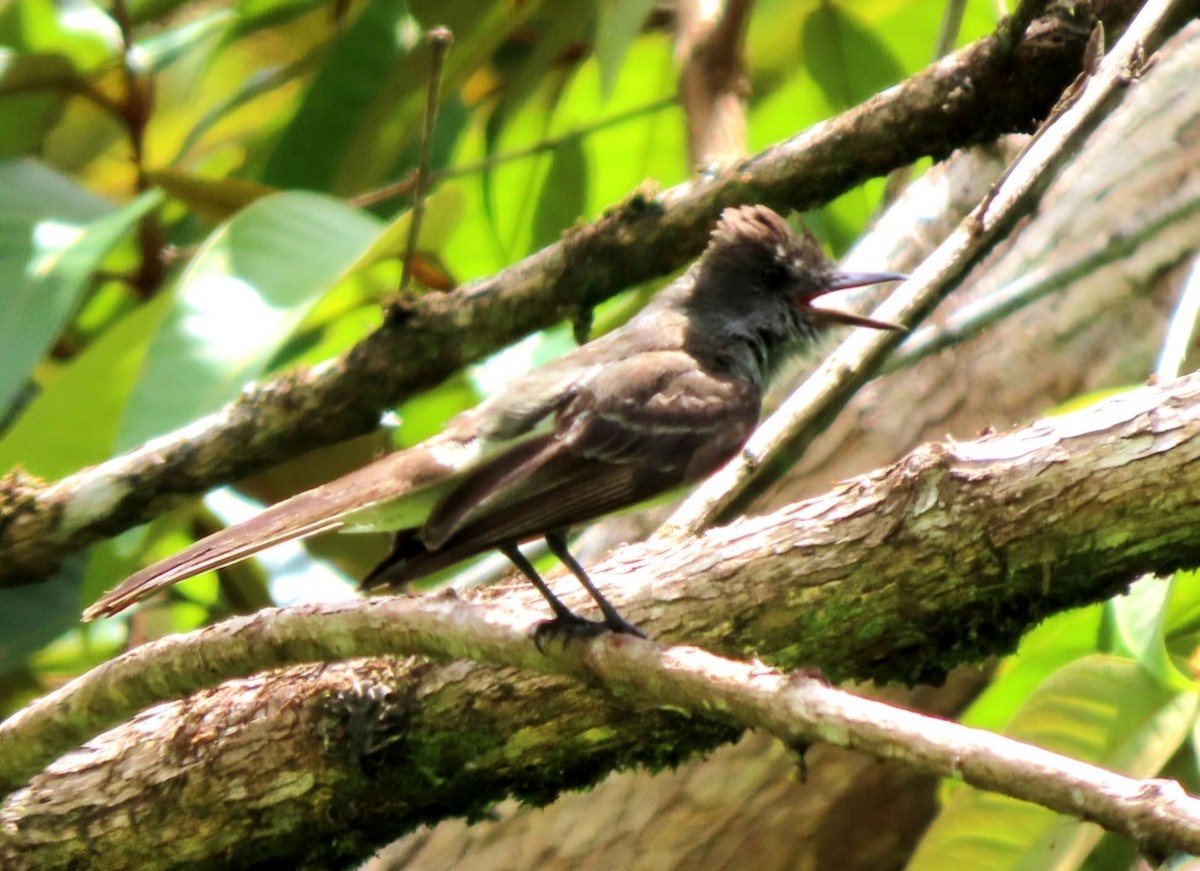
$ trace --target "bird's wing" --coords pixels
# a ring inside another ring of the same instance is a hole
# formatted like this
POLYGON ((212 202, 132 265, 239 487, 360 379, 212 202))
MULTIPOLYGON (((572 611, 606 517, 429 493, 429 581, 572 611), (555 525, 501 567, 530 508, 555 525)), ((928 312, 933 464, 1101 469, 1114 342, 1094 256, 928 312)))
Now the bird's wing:
POLYGON ((229 566, 273 545, 355 524, 367 528, 372 520, 410 526, 419 525, 444 491, 464 469, 483 461, 483 451, 474 445, 477 440, 457 441, 445 435, 385 457, 336 480, 298 494, 268 508, 251 519, 208 536, 176 554, 135 573, 88 608, 83 615, 85 620, 115 614, 152 592, 199 573, 229 566), (379 517, 370 517, 372 509, 379 517))
POLYGON ((425 545, 432 551, 468 538, 489 545, 561 529, 633 504, 706 475, 730 457, 743 444, 756 423, 760 406, 760 390, 744 380, 707 374, 688 354, 678 351, 645 352, 609 364, 575 386, 570 400, 558 415, 555 432, 522 442, 475 469, 434 509, 422 532, 425 545))

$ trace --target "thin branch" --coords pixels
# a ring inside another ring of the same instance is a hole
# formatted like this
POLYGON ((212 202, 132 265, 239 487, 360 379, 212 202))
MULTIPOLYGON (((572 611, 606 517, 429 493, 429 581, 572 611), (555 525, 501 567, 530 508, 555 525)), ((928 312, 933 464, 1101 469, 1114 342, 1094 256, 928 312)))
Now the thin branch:
POLYGON ((746 151, 747 135, 745 111, 748 88, 745 78, 744 41, 752 0, 724 0, 720 2, 701 2, 697 0, 683 0, 676 5, 676 59, 681 68, 679 93, 687 124, 689 158, 692 166, 714 168, 742 158, 746 151))
POLYGON ((415 257, 425 208, 425 196, 428 180, 433 139, 439 106, 444 61, 452 43, 452 35, 448 29, 439 26, 426 33, 426 41, 431 49, 430 72, 418 163, 415 174, 413 188, 413 200, 409 230, 402 266, 400 290, 405 291, 409 285, 412 273, 412 263, 415 257))
MULTIPOLYGON (((478 174, 486 170, 555 150, 567 142, 579 139, 675 106, 677 101, 672 97, 651 102, 576 128, 558 137, 545 138, 528 147, 497 153, 481 160, 449 167, 429 173, 431 183, 478 174)), ((399 181, 350 198, 348 202, 359 207, 365 207, 393 198, 406 195, 414 189, 416 182, 416 172, 414 171, 399 181)))

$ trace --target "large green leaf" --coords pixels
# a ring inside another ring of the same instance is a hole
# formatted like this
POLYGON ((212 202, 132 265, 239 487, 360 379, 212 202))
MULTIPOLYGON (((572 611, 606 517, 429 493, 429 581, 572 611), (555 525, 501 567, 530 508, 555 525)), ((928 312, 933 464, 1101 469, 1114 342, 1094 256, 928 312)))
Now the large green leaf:
POLYGON ((37 151, 46 135, 58 122, 70 96, 62 84, 78 80, 75 71, 67 58, 57 54, 20 54, 0 46, 0 115, 5 121, 0 127, 0 158, 15 157, 37 151))
MULTIPOLYGON (((1073 662, 1050 677, 1033 693, 1006 732, 1011 737, 1139 778, 1156 774, 1187 738, 1196 719, 1197 695, 1173 691, 1132 660, 1096 655, 1073 662)), ((1103 833, 1097 826, 1057 814, 1039 806, 964 786, 955 789, 909 862, 908 871, 940 871, 947 868, 970 868, 974 871, 1000 871, 1077 868, 1103 833)))
POLYGON ((622 63, 631 44, 638 35, 644 22, 655 4, 655 0, 600 0, 595 40, 595 53, 600 66, 600 83, 602 96, 608 97, 612 92, 622 67, 622 63))
POLYGON ((1169 602, 1172 596, 1173 582, 1155 577, 1146 577, 1133 584, 1128 593, 1105 603, 1112 617, 1121 652, 1126 653, 1164 682, 1184 691, 1195 689, 1195 682, 1176 667, 1167 651, 1165 628, 1169 602))
POLYGON ((34 365, 59 333, 105 255, 162 197, 150 191, 113 213, 111 205, 70 180, 29 159, 0 163, 0 285, 4 288, 0 295, 0 408, 5 407, 29 376, 34 365))
POLYGON ((302 187, 317 190, 328 190, 362 124, 379 124, 375 111, 381 95, 392 83, 398 66, 417 44, 420 32, 408 19, 406 0, 370 0, 349 28, 334 41, 318 74, 306 90, 300 106, 280 138, 262 175, 262 182, 279 188, 302 187))
POLYGON ((976 699, 960 719, 966 725, 1002 732, 1036 688, 1053 674, 1073 661, 1101 652, 1101 638, 1104 610, 1102 605, 1094 605, 1058 614, 1044 621, 1024 636, 1016 653, 1000 662, 990 684, 976 699))
POLYGON ((580 141, 571 137, 556 148, 539 196, 533 224, 533 247, 539 249, 554 242, 583 215, 587 203, 588 175, 587 157, 580 141))
MULTIPOLYGON (((111 454, 125 403, 138 375, 142 357, 171 299, 164 295, 128 315, 89 346, 50 381, 13 428, 0 442, 0 474, 18 464, 31 473, 54 479, 103 460, 111 454)), ((79 589, 95 552, 109 553, 112 543, 107 542, 89 552, 71 556, 50 580, 33 586, 0 590, 0 672, 17 664, 29 654, 77 624, 80 607, 79 589)), ((115 577, 110 572, 102 586, 111 586, 115 577)))
POLYGON ((329 197, 291 191, 255 201, 212 234, 180 278, 175 303, 145 356, 144 373, 131 397, 117 447, 122 450, 190 422, 236 398, 245 385, 259 377, 291 333, 322 295, 360 265, 384 227, 378 220, 329 197))
POLYGON ((18 464, 33 474, 53 479, 106 459, 112 454, 124 407, 137 379, 146 349, 171 300, 164 295, 128 315, 97 339, 49 382, 13 427, 0 441, 0 474, 18 464))
POLYGON ((903 78, 903 70, 882 40, 873 30, 862 25, 854 15, 835 5, 826 3, 820 5, 805 21, 803 33, 803 49, 805 65, 824 93, 832 108, 837 111, 846 110, 903 78))

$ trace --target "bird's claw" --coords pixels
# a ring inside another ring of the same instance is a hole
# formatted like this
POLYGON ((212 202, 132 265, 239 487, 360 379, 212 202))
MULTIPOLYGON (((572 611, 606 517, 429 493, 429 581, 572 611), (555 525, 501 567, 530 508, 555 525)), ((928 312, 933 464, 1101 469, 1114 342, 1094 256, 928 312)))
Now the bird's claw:
POLYGON ((565 645, 574 641, 590 639, 609 632, 626 634, 645 639, 647 636, 637 627, 620 617, 598 621, 586 619, 570 612, 537 624, 532 638, 539 652, 545 654, 545 645, 548 639, 559 639, 565 645))

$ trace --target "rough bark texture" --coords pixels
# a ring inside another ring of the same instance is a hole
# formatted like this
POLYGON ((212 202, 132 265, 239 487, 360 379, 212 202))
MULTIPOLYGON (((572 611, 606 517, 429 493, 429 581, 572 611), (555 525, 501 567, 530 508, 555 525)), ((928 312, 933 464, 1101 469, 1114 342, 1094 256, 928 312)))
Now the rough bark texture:
MULTIPOLYGON (((593 572, 621 609, 663 642, 681 638, 739 658, 758 656, 780 666, 817 665, 829 674, 916 679, 937 675, 956 663, 1011 649, 1022 630, 1051 612, 1107 597, 1143 573, 1200 564, 1200 375, 1134 391, 1073 414, 978 442, 928 445, 892 466, 848 482, 831 493, 682 542, 654 541, 624 549, 593 572)), ((448 814, 475 816, 506 794, 541 804, 565 789, 588 785, 610 770, 641 764, 655 770, 732 739, 739 729, 719 713, 710 720, 655 707, 645 697, 613 698, 578 681, 462 661, 440 666, 404 658, 292 667, 224 685, 149 710, 64 757, 7 800, 0 857, 19 868, 78 861, 147 867, 208 867, 236 842, 237 863, 287 857, 320 866, 361 853, 365 845, 448 814), (91 835, 86 844, 73 835, 82 825, 91 835)), ((120 707, 141 693, 171 692, 162 685, 200 660, 213 679, 276 650, 281 661, 403 649, 410 636, 394 637, 387 601, 260 612, 231 632, 217 626, 201 634, 220 638, 212 645, 179 643, 170 663, 146 663, 138 682, 105 688, 120 707)), ((483 638, 432 637, 419 648, 444 655, 488 649, 483 638)), ((479 597, 535 607, 536 594, 490 589, 479 597)))

